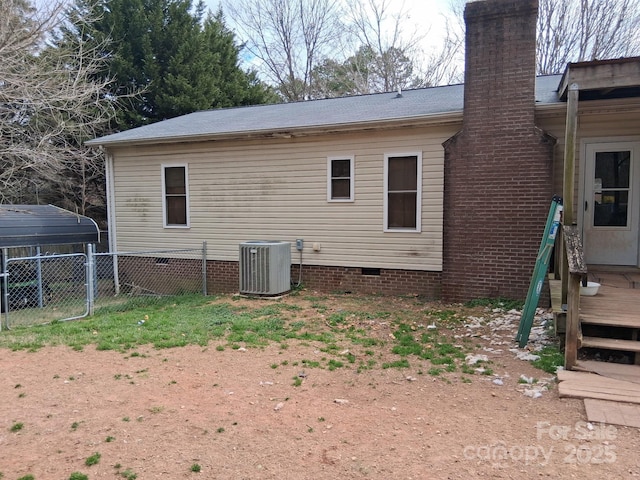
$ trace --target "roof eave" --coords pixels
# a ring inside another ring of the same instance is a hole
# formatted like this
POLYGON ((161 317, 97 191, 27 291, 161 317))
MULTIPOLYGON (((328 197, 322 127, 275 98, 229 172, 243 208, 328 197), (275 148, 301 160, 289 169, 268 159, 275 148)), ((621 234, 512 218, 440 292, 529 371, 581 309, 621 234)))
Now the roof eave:
POLYGON ((214 141, 259 138, 284 138, 299 137, 341 132, 354 132, 370 130, 380 130, 390 128, 400 128, 406 126, 416 127, 436 124, 441 125, 455 124, 462 121, 462 110, 449 112, 427 115, 361 122, 353 122, 318 125, 310 127, 296 127, 277 129, 251 130, 243 131, 189 135, 166 136, 161 138, 149 138, 118 140, 111 141, 107 140, 95 139, 88 141, 86 145, 94 147, 111 147, 176 143, 214 141))

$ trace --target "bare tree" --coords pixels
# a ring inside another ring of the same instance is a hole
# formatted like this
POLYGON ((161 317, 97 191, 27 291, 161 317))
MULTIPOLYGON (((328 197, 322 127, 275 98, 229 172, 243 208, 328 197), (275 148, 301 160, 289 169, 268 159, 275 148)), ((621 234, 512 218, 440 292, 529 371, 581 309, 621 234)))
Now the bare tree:
POLYGON ((338 43, 342 33, 340 17, 340 2, 336 0, 229 0, 225 7, 230 13, 239 30, 242 38, 246 39, 246 48, 249 53, 260 61, 256 66, 261 73, 278 88, 280 94, 287 101, 303 100, 309 98, 312 71, 320 60, 329 55, 338 43))
POLYGON ((403 1, 399 10, 392 10, 394 3, 390 0, 351 0, 348 4, 349 15, 348 19, 353 44, 360 50, 368 51, 371 55, 363 55, 356 57, 368 62, 364 65, 353 65, 366 80, 366 90, 360 93, 385 92, 415 86, 417 65, 414 60, 420 52, 419 45, 425 34, 416 31, 408 33, 405 29, 407 24, 408 14, 404 7, 403 1))
MULTIPOLYGON (((96 50, 79 41, 60 42, 55 47, 48 43, 54 38, 56 28, 64 20, 63 1, 58 0, 35 9, 25 0, 0 0, 0 203, 52 203, 84 213, 92 206, 103 204, 103 160, 101 152, 84 147, 83 142, 101 132, 114 113, 114 100, 104 95, 106 82, 97 82, 91 78, 103 65, 96 50)), ((74 28, 84 28, 81 23, 74 28)))
POLYGON ((562 72, 569 62, 585 61, 636 55, 640 54, 640 0, 539 0, 537 68, 538 74, 550 74, 562 72))

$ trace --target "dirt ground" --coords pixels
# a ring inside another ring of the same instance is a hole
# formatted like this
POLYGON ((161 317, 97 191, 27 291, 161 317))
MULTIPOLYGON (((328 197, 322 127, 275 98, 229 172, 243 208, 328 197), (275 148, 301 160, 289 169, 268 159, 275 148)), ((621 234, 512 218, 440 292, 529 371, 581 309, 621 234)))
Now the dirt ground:
MULTIPOLYGON (((561 399, 550 376, 517 357, 512 339, 518 324, 512 315, 506 328, 490 324, 462 326, 457 335, 473 337, 478 353, 489 357, 494 374, 463 376, 460 371, 429 376, 430 362, 411 359, 410 369, 376 367, 358 372, 355 368, 304 368, 302 360, 323 360, 322 344, 290 341, 287 349, 276 343, 263 348, 218 349, 218 344, 159 350, 149 347, 137 348, 135 355, 87 348, 79 352, 66 347, 48 347, 35 352, 0 350, 0 479, 15 480, 32 473, 36 480, 67 480, 73 471, 85 473, 89 478, 170 479, 195 478, 218 479, 461 479, 484 478, 624 479, 640 477, 640 430, 587 423, 581 400, 561 399), (529 386, 519 382, 521 375, 551 382, 537 399, 523 393, 529 386), (86 459, 97 452, 101 455, 96 465, 86 466, 86 459)), ((364 355, 362 347, 344 344, 356 356, 364 355)), ((390 354, 381 347, 373 347, 378 360, 390 354)), ((379 335, 390 335, 380 326, 379 335)))

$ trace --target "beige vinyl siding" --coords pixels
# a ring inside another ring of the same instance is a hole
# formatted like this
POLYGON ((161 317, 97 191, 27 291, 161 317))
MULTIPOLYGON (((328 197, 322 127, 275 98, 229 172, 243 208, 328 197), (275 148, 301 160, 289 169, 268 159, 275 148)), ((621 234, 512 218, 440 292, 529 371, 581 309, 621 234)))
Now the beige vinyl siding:
MULTIPOLYGON (((303 263, 318 265, 408 269, 442 271, 443 174, 444 152, 441 143, 459 130, 457 126, 410 128, 354 134, 337 134, 303 138, 213 142, 114 149, 115 214, 118 250, 164 249, 197 247, 207 240, 209 259, 238 260, 238 243, 249 240, 284 240, 294 242, 297 237, 305 240, 303 263), (418 152, 423 153, 421 233, 383 232, 383 170, 385 153, 418 152), (164 229, 162 223, 161 164, 188 163, 190 199, 190 228, 182 230, 164 229), (327 156, 353 155, 355 159, 355 201, 351 203, 327 202, 327 156), (313 252, 313 243, 321 244, 320 252, 313 252)), ((292 248, 294 262, 298 262, 298 253, 292 248)))
MULTIPOLYGON (((577 209, 579 205, 579 193, 585 187, 582 183, 581 170, 584 166, 582 146, 583 142, 595 139, 610 139, 614 140, 629 137, 640 136, 640 104, 639 99, 633 99, 579 102, 576 154, 575 160, 576 172, 574 203, 577 209)), ((537 124, 547 132, 557 138, 554 155, 553 175, 554 179, 553 186, 554 192, 560 194, 563 188, 563 172, 565 140, 565 132, 566 110, 561 108, 538 115, 537 124)), ((579 215, 580 211, 573 212, 579 215)))

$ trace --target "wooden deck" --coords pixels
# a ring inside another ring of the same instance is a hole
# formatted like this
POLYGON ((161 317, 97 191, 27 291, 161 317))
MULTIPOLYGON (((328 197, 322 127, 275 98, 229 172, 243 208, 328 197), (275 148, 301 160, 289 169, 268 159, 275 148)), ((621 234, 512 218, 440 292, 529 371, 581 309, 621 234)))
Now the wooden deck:
POLYGON ((602 284, 596 296, 581 296, 580 303, 580 317, 582 322, 592 324, 600 325, 617 326, 631 328, 640 328, 640 289, 615 287, 608 284, 602 284))
MULTIPOLYGON (((636 364, 640 363, 640 271, 636 269, 619 269, 609 267, 605 270, 589 269, 589 280, 602 284, 596 296, 580 296, 579 315, 581 330, 578 341, 578 346, 609 350, 631 352, 636 364)), ((585 360, 579 360, 572 371, 559 371, 558 376, 560 397, 585 398, 585 405, 589 421, 599 421, 613 424, 639 427, 640 397, 640 365, 633 365, 585 360)), ((551 281, 553 309, 556 317, 562 318, 559 282, 551 281)))

